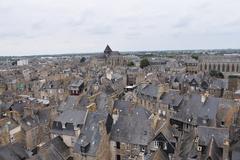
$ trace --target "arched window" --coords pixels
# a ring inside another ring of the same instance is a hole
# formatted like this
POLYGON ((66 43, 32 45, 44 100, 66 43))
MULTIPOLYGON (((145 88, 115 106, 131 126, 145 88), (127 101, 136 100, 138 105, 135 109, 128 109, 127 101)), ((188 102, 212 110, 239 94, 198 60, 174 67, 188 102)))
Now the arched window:
POLYGON ((232 72, 235 72, 235 67, 233 63, 232 66, 232 72))
POLYGON ((225 72, 225 64, 223 64, 222 67, 222 72, 225 72))
POLYGON ((205 64, 205 70, 207 70, 207 64, 205 64))
POLYGON ((214 63, 213 68, 213 70, 216 70, 216 65, 214 63))
POLYGON ((239 72, 239 65, 237 63, 236 72, 239 72))
POLYGON ((220 64, 218 64, 218 66, 217 70, 220 71, 220 64))
POLYGON ((209 71, 212 70, 212 67, 210 63, 209 66, 209 71))
POLYGON ((230 67, 228 63, 227 65, 226 72, 229 72, 230 67))

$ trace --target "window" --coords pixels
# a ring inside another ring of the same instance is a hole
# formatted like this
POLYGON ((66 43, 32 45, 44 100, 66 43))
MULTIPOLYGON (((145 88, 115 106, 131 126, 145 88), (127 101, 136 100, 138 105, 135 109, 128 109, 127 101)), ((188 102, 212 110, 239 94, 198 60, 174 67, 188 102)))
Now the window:
POLYGON ((158 110, 159 116, 161 114, 161 110, 158 110))
POLYGON ((224 121, 221 121, 221 126, 224 126, 225 125, 224 121))
POLYGON ((225 72, 225 64, 223 64, 222 67, 222 72, 225 72))
POLYGON ((163 144, 163 150, 165 150, 165 152, 168 148, 168 146, 166 142, 163 144))
POLYGON ((141 146, 141 152, 145 152, 145 147, 143 146, 141 146))
POLYGON ((226 72, 229 72, 229 68, 230 68, 228 63, 227 65, 226 72))
POLYGON ((121 160, 121 156, 120 155, 116 155, 116 160, 121 160))
POLYGON ((74 144, 75 142, 75 140, 72 136, 71 138, 71 144, 74 144))
POLYGON ((235 72, 235 67, 233 63, 232 66, 232 72, 235 72))
POLYGON ((120 149, 120 142, 116 142, 116 145, 117 149, 120 149))
POLYGON ((160 144, 159 141, 154 141, 154 148, 158 148, 160 144))
POLYGON ((166 111, 162 111, 163 116, 166 116, 166 111))

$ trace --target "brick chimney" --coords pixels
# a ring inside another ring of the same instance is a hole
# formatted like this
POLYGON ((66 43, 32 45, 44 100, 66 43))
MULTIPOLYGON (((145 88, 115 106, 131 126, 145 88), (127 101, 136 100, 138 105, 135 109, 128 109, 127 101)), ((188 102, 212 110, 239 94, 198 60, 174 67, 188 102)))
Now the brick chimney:
POLYGON ((229 160, 229 141, 226 137, 224 140, 223 149, 223 155, 222 159, 225 160, 229 160))

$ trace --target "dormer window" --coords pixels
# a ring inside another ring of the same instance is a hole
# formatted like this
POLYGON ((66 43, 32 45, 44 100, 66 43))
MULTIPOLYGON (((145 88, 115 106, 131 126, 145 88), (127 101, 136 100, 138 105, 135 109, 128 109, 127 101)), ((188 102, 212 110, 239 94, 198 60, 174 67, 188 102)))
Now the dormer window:
POLYGON ((166 150, 168 149, 166 141, 163 145, 163 150, 167 151, 166 150))
POLYGON ((73 123, 66 123, 65 126, 66 129, 69 130, 74 130, 74 126, 73 123))
POLYGON ((207 124, 207 120, 205 119, 203 119, 203 124, 207 124))
POLYGON ((224 121, 221 121, 221 125, 222 127, 226 124, 225 123, 224 121))

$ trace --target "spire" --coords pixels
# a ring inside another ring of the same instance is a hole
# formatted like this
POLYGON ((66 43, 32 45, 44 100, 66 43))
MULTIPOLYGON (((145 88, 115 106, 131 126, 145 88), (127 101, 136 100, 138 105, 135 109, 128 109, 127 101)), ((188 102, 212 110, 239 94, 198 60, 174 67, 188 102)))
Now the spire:
POLYGON ((105 54, 109 54, 113 51, 112 50, 109 46, 110 45, 107 45, 104 51, 105 54))

